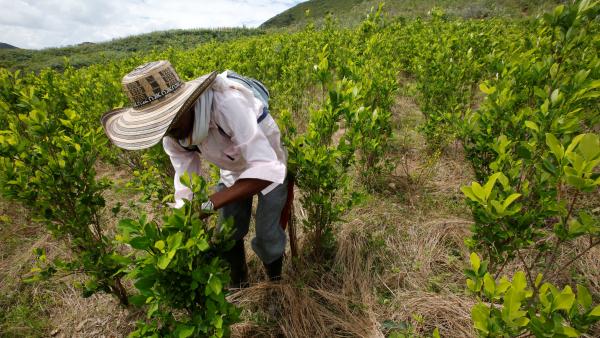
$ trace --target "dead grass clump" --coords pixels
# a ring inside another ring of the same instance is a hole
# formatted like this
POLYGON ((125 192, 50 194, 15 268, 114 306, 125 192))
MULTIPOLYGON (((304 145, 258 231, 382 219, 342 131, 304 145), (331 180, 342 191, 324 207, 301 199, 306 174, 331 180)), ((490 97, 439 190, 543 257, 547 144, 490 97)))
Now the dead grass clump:
POLYGON ((465 155, 461 143, 457 140, 450 148, 442 153, 431 178, 435 193, 442 193, 448 196, 458 196, 461 200, 465 197, 460 190, 461 186, 470 184, 475 179, 475 175, 471 166, 465 159, 465 155))
POLYGON ((338 243, 337 250, 333 264, 335 270, 339 276, 339 288, 342 294, 357 300, 364 304, 371 304, 373 301, 372 291, 373 281, 373 261, 376 255, 370 250, 376 249, 369 245, 369 239, 365 228, 356 231, 357 224, 364 227, 364 223, 358 221, 352 222, 354 226, 350 224, 341 231, 338 237, 338 243))
POLYGON ((575 264, 575 268, 580 274, 586 282, 587 285, 592 293, 600 297, 600 247, 596 246, 590 250, 587 254, 583 255, 575 264))
POLYGON ((55 299, 56 305, 50 313, 50 317, 52 329, 52 335, 58 337, 123 337, 135 329, 135 322, 143 317, 143 314, 139 312, 131 312, 127 309, 119 305, 117 300, 113 296, 101 293, 95 294, 88 298, 81 297, 81 291, 72 286, 74 279, 59 290, 53 292, 55 299))
POLYGON ((284 281, 275 284, 267 282, 253 282, 264 278, 262 271, 258 271, 258 260, 252 255, 249 263, 250 271, 251 287, 237 291, 227 298, 243 309, 241 322, 232 327, 233 337, 383 337, 373 309, 375 299, 373 286, 376 282, 373 263, 374 253, 372 232, 378 223, 365 223, 356 219, 344 225, 340 231, 335 256, 329 264, 316 264, 310 255, 300 255, 292 265, 291 260, 286 260, 284 281))
POLYGON ((425 292, 406 292, 397 295, 390 307, 396 310, 388 312, 386 318, 395 322, 400 322, 409 323, 417 336, 429 335, 437 327, 442 337, 474 337, 475 333, 471 322, 470 311, 475 304, 475 300, 469 297, 453 294, 437 294, 425 292))
POLYGON ((384 265, 392 267, 381 277, 387 286, 397 290, 444 291, 457 291, 463 285, 464 279, 462 271, 464 267, 463 258, 469 255, 463 243, 463 238, 468 235, 468 228, 470 221, 459 219, 444 219, 420 223, 415 223, 410 225, 396 236, 389 236, 386 241, 386 246, 389 251, 384 265))
POLYGON ((238 305, 250 309, 251 313, 260 313, 265 316, 272 329, 266 332, 259 332, 258 327, 244 323, 237 324, 232 327, 234 337, 251 336, 260 336, 259 333, 269 337, 281 336, 292 337, 384 337, 379 333, 378 325, 372 314, 365 315, 361 305, 335 292, 321 288, 299 287, 284 282, 280 283, 260 283, 232 294, 228 299, 238 305))

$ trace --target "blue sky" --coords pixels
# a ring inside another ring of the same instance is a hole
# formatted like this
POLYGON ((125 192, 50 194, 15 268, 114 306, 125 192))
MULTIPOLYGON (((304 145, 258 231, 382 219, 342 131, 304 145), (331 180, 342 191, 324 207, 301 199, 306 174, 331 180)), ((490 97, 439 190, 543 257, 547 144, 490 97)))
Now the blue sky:
POLYGON ((239 26, 256 27, 271 17, 303 1, 301 0, 45 0, 0 0, 0 41, 22 48, 36 49, 69 45, 85 42, 98 42, 126 36, 154 31, 181 28, 206 28, 239 26))

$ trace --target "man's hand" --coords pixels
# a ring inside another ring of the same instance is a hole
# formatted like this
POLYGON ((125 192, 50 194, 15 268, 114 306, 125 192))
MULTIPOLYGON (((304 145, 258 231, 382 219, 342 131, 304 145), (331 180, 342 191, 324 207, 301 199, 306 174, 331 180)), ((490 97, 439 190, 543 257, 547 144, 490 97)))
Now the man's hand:
POLYGON ((241 179, 237 181, 230 187, 216 193, 210 196, 209 199, 213 204, 214 211, 229 203, 244 199, 252 196, 263 190, 273 182, 259 179, 241 179))

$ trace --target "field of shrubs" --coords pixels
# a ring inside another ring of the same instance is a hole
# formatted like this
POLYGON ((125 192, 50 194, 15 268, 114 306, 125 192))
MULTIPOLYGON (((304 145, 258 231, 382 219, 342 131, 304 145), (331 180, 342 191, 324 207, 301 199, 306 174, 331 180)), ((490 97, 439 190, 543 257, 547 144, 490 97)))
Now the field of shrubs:
POLYGON ((344 28, 330 16, 319 29, 310 23, 297 32, 278 32, 203 43, 192 49, 159 49, 76 69, 67 63, 59 71, 48 68, 36 73, 0 70, 0 336, 263 337, 572 337, 600 335, 600 57, 600 3, 586 0, 559 6, 540 17, 527 19, 449 19, 442 9, 433 8, 426 19, 389 19, 376 7, 358 27, 344 28), (286 255, 283 282, 266 282, 259 259, 251 255, 249 288, 228 289, 229 273, 219 254, 232 246, 227 230, 216 232, 216 217, 201 219, 199 209, 219 177, 207 163, 207 175, 183 180, 196 194, 182 209, 171 209, 173 168, 160 146, 133 153, 111 146, 99 122, 103 112, 129 103, 119 83, 123 75, 146 61, 168 59, 186 81, 212 71, 229 69, 260 80, 271 90, 270 109, 282 131, 289 156, 288 169, 296 181, 293 221, 297 246, 286 255))

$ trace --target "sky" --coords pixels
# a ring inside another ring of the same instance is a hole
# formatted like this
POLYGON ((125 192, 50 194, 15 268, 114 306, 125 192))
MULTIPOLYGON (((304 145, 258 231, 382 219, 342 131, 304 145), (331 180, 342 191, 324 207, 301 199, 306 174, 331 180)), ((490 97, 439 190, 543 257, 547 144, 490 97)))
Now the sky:
POLYGON ((35 49, 64 46, 87 42, 99 42, 127 36, 161 30, 176 29, 228 27, 256 27, 273 16, 303 1, 300 0, 44 0, 0 0, 0 41, 20 48, 35 49))

